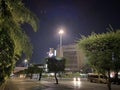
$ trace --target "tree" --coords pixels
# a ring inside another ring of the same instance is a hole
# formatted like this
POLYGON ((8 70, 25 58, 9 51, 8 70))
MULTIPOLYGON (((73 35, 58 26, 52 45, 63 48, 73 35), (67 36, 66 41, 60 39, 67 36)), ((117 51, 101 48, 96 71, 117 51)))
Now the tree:
POLYGON ((54 72, 56 83, 57 84, 58 84, 57 73, 62 72, 64 71, 65 67, 65 58, 54 57, 50 57, 48 58, 47 58, 48 72, 54 72))
POLYGON ((26 58, 28 58, 29 59, 32 53, 32 46, 28 37, 24 31, 22 30, 21 25, 22 24, 27 23, 31 25, 36 32, 38 26, 37 21, 37 19, 35 15, 31 13, 28 9, 24 7, 24 5, 21 0, 0 0, 0 12, 1 10, 0 17, 0 34, 5 37, 0 37, 0 55, 0 67, 2 71, 1 70, 0 80, 1 84, 5 81, 10 74, 17 59, 19 59, 15 57, 17 56, 21 56, 22 51, 26 56, 26 58), (4 39, 4 43, 2 43, 3 41, 4 39), (6 63, 6 64, 3 63, 7 62, 6 63), (8 67, 6 68, 4 67, 8 67), (3 32, 5 33, 2 33, 3 32), (3 47, 5 48, 2 48, 3 47), (8 68, 9 67, 9 70, 8 68))
POLYGON ((104 75, 107 71, 108 75, 108 86, 109 90, 111 90, 110 75, 110 71, 113 70, 113 67, 115 71, 116 69, 117 71, 120 70, 120 67, 118 67, 115 69, 116 65, 114 64, 118 64, 119 66, 120 60, 119 54, 120 52, 120 46, 119 48, 120 42, 120 32, 119 30, 115 32, 111 31, 106 33, 98 34, 93 33, 87 37, 83 36, 82 35, 82 40, 81 38, 78 42, 79 47, 83 49, 84 53, 85 53, 88 60, 93 68, 97 70, 98 73, 104 73, 104 75), (113 54, 114 52, 114 56, 113 58, 113 54), (114 61, 113 59, 114 57, 114 61), (115 63, 116 62, 118 63, 115 63))
POLYGON ((39 72, 39 82, 41 80, 42 74, 44 69, 42 64, 32 64, 28 67, 29 68, 25 70, 26 74, 31 74, 30 77, 32 80, 32 74, 38 74, 39 72))
POLYGON ((6 30, 0 29, 0 86, 4 81, 5 83, 5 81, 9 76, 11 74, 11 70, 13 69, 12 65, 13 67, 13 62, 15 62, 11 59, 14 57, 12 57, 14 54, 14 44, 9 35, 8 32, 4 31, 6 30))
POLYGON ((14 40, 15 46, 15 54, 21 54, 22 50, 24 54, 25 52, 26 58, 28 58, 29 59, 32 53, 32 44, 31 46, 30 41, 28 37, 24 31, 22 30, 21 25, 25 23, 26 23, 30 24, 33 28, 34 31, 36 31, 38 26, 38 20, 35 15, 26 8, 25 7, 23 3, 22 4, 22 0, 3 0, 5 3, 8 10, 8 11, 5 12, 10 12, 10 15, 7 15, 10 16, 11 14, 11 17, 10 18, 12 23, 10 24, 10 20, 8 18, 7 20, 9 21, 8 24, 9 25, 11 25, 7 27, 11 28, 7 30, 10 30, 10 35, 13 40, 14 40), (10 27, 13 26, 15 27, 10 27))
POLYGON ((92 72, 92 71, 90 66, 87 62, 83 67, 81 67, 80 73, 87 73, 85 74, 90 73, 92 72))
POLYGON ((42 74, 44 70, 44 68, 42 64, 35 64, 34 67, 35 72, 34 73, 38 74, 39 72, 39 82, 41 80, 42 74))

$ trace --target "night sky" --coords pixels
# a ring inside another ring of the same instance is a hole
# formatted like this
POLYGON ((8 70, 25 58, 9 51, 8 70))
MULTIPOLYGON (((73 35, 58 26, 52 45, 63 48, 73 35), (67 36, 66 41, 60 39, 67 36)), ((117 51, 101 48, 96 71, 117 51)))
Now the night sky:
POLYGON ((34 32, 31 27, 32 26, 26 25, 24 25, 24 30, 25 28, 26 33, 30 38, 34 49, 33 50, 33 54, 31 60, 30 58, 30 62, 35 63, 40 63, 47 55, 48 50, 49 52, 49 48, 54 48, 56 49, 59 44, 59 35, 58 33, 60 28, 64 29, 65 32, 63 36, 63 43, 64 45, 73 43, 80 38, 80 34, 84 35, 88 35, 92 32, 100 33, 108 31, 106 29, 110 23, 114 29, 120 29, 120 5, 119 0, 23 0, 23 2, 27 8, 31 10, 39 19, 39 28, 37 32, 34 32))

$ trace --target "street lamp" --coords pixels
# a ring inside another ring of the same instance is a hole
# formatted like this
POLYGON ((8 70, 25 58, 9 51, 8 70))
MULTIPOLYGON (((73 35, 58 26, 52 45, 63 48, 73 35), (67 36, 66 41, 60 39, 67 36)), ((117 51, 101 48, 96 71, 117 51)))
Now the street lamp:
POLYGON ((28 63, 27 65, 28 60, 26 59, 23 61, 25 62, 25 66, 28 67, 28 63))
POLYGON ((64 32, 62 29, 59 31, 60 37, 60 57, 63 57, 62 46, 62 36, 64 32))

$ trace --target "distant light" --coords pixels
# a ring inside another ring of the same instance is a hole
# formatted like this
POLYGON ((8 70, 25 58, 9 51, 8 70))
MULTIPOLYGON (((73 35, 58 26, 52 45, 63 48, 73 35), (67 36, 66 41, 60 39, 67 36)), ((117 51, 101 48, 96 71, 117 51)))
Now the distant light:
POLYGON ((76 81, 76 78, 73 78, 74 81, 76 81))
POLYGON ((80 78, 77 78, 78 81, 80 81, 80 78))
POLYGON ((48 53, 49 57, 52 57, 54 54, 54 48, 50 48, 49 55, 48 53))
POLYGON ((48 72, 48 66, 49 65, 45 64, 45 71, 48 72))
POLYGON ((75 89, 76 87, 80 89, 81 85, 81 83, 80 78, 74 78, 74 81, 73 82, 75 89))
POLYGON ((53 75, 54 77, 54 73, 50 73, 52 77, 53 75))
POLYGON ((26 64, 27 60, 27 59, 25 59, 24 61, 26 64))
POLYGON ((54 50, 54 56, 56 56, 56 50, 54 50))
POLYGON ((61 29, 59 32, 59 34, 63 34, 65 32, 61 29))
POLYGON ((49 57, 52 57, 53 55, 53 53, 49 54, 49 57))

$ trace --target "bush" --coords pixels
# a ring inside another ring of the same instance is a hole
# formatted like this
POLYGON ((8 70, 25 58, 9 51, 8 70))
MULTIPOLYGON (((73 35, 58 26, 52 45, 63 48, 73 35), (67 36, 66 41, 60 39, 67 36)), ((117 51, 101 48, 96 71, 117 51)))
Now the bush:
POLYGON ((3 85, 1 84, 5 82, 5 81, 10 75, 13 68, 13 64, 14 60, 13 62, 14 47, 13 41, 11 39, 7 31, 3 29, 0 29, 0 85, 3 85))
POLYGON ((117 82, 115 78, 111 78, 110 81, 111 79, 111 83, 120 85, 120 78, 118 78, 117 82))

